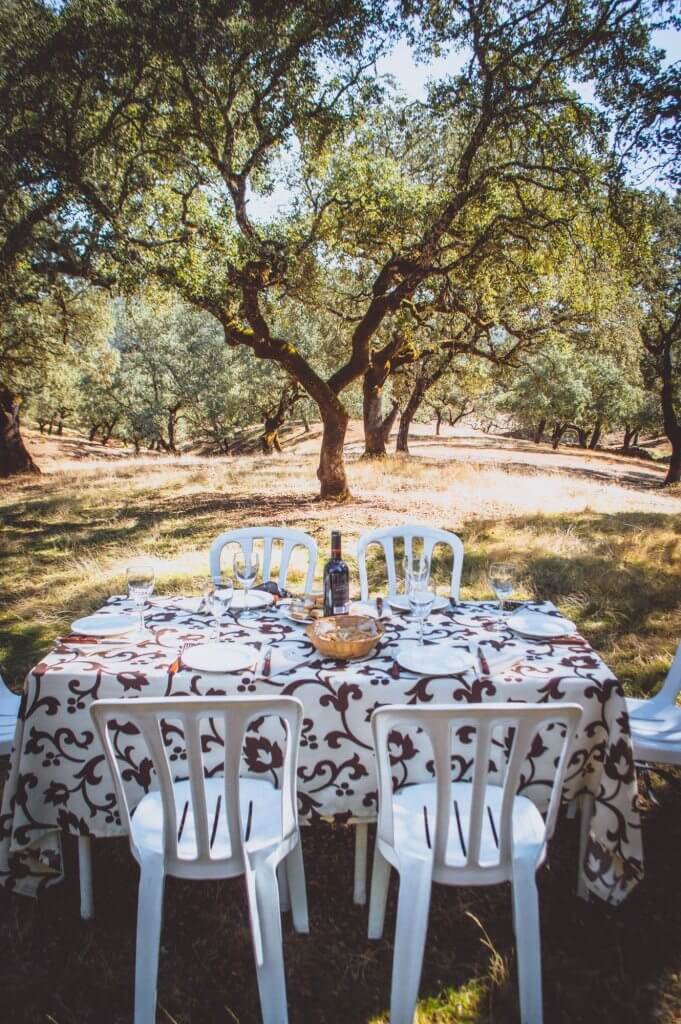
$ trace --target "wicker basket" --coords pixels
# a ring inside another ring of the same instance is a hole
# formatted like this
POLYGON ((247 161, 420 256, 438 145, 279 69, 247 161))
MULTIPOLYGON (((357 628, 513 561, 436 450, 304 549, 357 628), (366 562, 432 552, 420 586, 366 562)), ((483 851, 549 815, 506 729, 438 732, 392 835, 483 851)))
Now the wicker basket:
POLYGON ((380 640, 384 630, 383 624, 373 617, 364 615, 339 615, 322 618, 308 625, 306 632, 312 643, 319 652, 326 657, 338 660, 350 660, 367 656, 380 640), (364 627, 365 633, 352 638, 342 639, 328 633, 334 628, 344 629, 364 627))

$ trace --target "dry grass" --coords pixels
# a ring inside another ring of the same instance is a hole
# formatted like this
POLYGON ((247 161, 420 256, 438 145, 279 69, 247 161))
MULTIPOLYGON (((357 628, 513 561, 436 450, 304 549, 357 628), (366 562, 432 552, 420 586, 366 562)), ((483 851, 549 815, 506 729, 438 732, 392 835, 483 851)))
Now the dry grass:
MULTIPOLYGON (((326 553, 331 526, 341 527, 349 561, 359 532, 380 524, 419 520, 460 532, 465 544, 464 596, 489 596, 485 570, 490 560, 511 557, 522 566, 522 594, 549 597, 572 616, 632 692, 646 692, 658 684, 681 633, 681 590, 678 584, 681 494, 659 492, 656 475, 636 477, 636 463, 586 459, 577 468, 537 465, 521 450, 485 451, 485 459, 461 462, 461 442, 454 438, 451 457, 393 458, 379 464, 350 459, 353 501, 340 508, 316 500, 315 456, 296 448, 281 458, 145 458, 54 460, 44 478, 0 485, 0 658, 14 686, 69 622, 123 587, 124 565, 137 554, 154 556, 161 592, 192 592, 206 572, 208 543, 229 526, 282 523, 307 529, 326 553)), ((602 1022, 676 1024, 681 1020, 681 900, 676 869, 681 853, 681 799, 666 784, 659 790, 662 803, 644 822, 648 878, 618 911, 574 899, 575 825, 563 821, 547 869, 540 873, 546 1024, 602 1022)), ((4 1021, 117 1024, 130 1019, 136 873, 124 841, 95 844, 97 919, 87 926, 78 920, 75 872, 37 905, 0 891, 0 936, 8 951, 0 967, 4 1021)), ((313 936, 285 935, 291 1024, 385 1024, 395 911, 392 893, 385 940, 367 943, 365 912, 351 905, 352 838, 347 830, 316 825, 304 835, 313 936)), ((168 887, 161 965, 159 1022, 248 1024, 259 1019, 243 894, 238 883, 196 885, 172 881, 168 887)), ((509 894, 504 890, 439 890, 433 902, 418 1024, 508 1024, 517 1020, 515 966, 509 894)))

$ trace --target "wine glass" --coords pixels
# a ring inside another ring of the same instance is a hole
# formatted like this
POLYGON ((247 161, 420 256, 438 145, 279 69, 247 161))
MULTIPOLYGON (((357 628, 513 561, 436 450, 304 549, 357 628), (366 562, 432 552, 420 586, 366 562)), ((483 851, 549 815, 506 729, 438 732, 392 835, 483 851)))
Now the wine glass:
POLYGON ((515 588, 517 572, 516 566, 512 563, 496 562, 490 565, 488 575, 490 585, 496 596, 499 603, 499 610, 502 620, 504 616, 504 600, 509 597, 515 588))
POLYGON ((144 604, 153 592, 155 583, 155 573, 153 565, 149 563, 140 563, 126 568, 126 575, 128 594, 138 611, 140 618, 140 628, 143 634, 146 630, 144 616, 144 604))
POLYGON ((422 553, 417 556, 411 553, 404 556, 403 561, 403 571, 405 582, 405 590, 408 595, 409 587, 409 581, 419 581, 426 587, 430 574, 430 560, 428 556, 422 553))
POLYGON ((249 592, 255 581, 259 571, 260 563, 258 554, 254 551, 247 552, 243 551, 234 557, 234 572, 246 593, 244 604, 244 611, 247 612, 249 608, 249 592))
POLYGON ((414 574, 410 573, 406 576, 408 604, 412 613, 419 623, 419 646, 424 646, 424 623, 431 611, 435 600, 435 595, 428 585, 428 577, 418 572, 414 574))
POLYGON ((207 605, 215 621, 215 641, 220 642, 221 625, 231 606, 234 594, 233 580, 229 577, 221 574, 210 579, 204 589, 204 597, 207 605))

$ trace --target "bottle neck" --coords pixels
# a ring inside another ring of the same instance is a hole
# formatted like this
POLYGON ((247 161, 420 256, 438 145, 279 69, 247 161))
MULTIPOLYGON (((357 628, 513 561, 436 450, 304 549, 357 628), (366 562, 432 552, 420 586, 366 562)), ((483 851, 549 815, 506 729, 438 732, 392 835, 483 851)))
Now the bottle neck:
POLYGON ((340 533, 333 532, 331 540, 331 557, 334 559, 341 559, 341 540, 340 533))

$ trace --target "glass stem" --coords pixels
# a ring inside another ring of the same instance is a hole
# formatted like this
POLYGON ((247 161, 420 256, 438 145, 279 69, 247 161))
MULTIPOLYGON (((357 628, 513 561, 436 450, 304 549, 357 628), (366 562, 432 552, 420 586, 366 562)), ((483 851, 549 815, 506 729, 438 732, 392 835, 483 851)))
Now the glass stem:
POLYGON ((419 622, 419 645, 422 646, 424 645, 424 619, 420 617, 419 622))
POLYGON ((215 641, 218 642, 220 641, 220 620, 216 616, 215 623, 215 641))
POLYGON ((499 601, 499 608, 500 616, 503 620, 504 618, 504 598, 500 596, 499 601))
POLYGON ((142 601, 139 605, 140 628, 141 632, 145 632, 144 604, 142 601))

